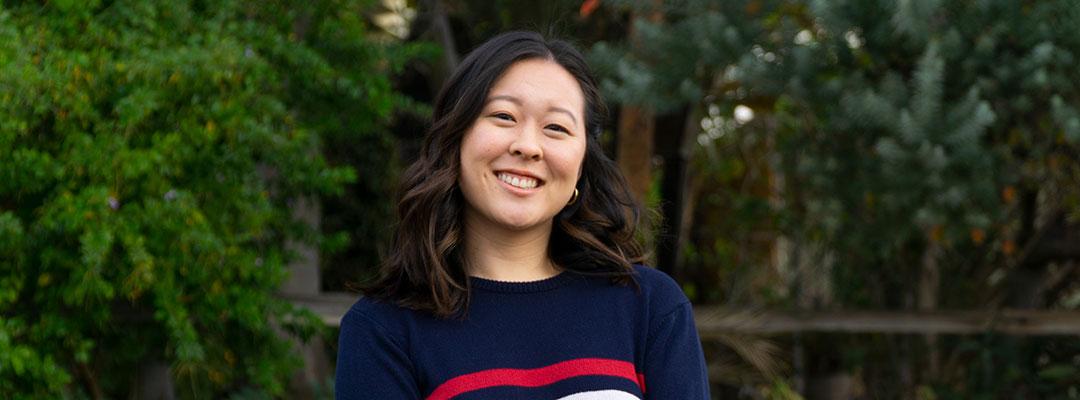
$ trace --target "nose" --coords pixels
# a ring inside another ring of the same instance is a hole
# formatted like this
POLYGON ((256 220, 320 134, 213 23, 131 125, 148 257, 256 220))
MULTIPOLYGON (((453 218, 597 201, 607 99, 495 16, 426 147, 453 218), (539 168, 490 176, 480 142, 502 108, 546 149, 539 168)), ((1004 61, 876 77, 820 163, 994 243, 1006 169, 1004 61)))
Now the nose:
POLYGON ((540 160, 543 156, 543 152, 539 141, 539 137, 542 133, 535 129, 534 124, 523 124, 524 126, 518 132, 516 137, 511 143, 508 150, 513 155, 529 160, 540 160))

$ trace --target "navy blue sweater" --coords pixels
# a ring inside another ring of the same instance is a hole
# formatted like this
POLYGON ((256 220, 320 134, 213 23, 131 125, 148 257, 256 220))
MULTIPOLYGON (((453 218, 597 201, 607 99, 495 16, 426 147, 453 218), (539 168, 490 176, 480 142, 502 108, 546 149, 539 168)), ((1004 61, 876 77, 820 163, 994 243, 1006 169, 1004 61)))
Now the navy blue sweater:
POLYGON ((546 280, 527 282, 502 282, 472 277, 472 301, 465 321, 437 319, 427 314, 361 298, 341 320, 335 391, 337 399, 423 399, 440 400, 525 399, 595 400, 652 399, 681 400, 709 399, 709 393, 705 363, 690 304, 678 285, 667 275, 650 267, 634 266, 642 289, 639 295, 632 286, 613 285, 605 278, 592 278, 566 271, 546 280))

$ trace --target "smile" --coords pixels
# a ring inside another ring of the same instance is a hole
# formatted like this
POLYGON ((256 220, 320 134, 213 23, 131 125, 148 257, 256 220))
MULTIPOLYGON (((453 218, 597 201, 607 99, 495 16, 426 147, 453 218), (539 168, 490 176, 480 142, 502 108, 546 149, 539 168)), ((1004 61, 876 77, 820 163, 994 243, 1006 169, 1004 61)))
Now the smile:
POLYGON ((511 186, 522 189, 531 189, 542 185, 542 181, 536 178, 528 176, 520 175, 503 171, 501 171, 496 173, 497 178, 511 186))

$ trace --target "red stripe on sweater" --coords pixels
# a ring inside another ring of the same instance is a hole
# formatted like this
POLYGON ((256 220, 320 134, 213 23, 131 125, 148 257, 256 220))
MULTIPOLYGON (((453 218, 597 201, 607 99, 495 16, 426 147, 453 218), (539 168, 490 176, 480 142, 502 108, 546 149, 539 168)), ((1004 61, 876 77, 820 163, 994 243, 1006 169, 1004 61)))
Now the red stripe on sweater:
POLYGON ((625 361, 597 358, 582 358, 562 362, 534 369, 491 369, 459 376, 446 381, 439 386, 428 396, 426 400, 448 400, 461 394, 486 388, 500 386, 538 387, 547 385, 570 378, 588 375, 600 375, 626 378, 632 381, 644 390, 644 375, 637 374, 633 364, 625 361))

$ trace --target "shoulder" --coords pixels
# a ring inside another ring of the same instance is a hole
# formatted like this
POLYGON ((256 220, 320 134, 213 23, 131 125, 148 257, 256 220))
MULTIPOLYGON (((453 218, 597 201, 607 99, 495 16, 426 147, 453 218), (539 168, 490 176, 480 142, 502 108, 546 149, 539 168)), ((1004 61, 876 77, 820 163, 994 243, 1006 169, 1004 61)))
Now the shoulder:
POLYGON ((363 331, 373 331, 396 338, 401 338, 405 336, 405 328, 409 315, 412 311, 384 301, 366 297, 359 297, 343 316, 340 323, 343 330, 348 327, 354 329, 359 328, 363 331))
POLYGON ((633 266, 636 279, 641 287, 642 293, 649 305, 650 315, 664 315, 688 303, 689 300, 678 283, 667 274, 652 267, 636 264, 633 266))

